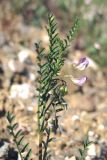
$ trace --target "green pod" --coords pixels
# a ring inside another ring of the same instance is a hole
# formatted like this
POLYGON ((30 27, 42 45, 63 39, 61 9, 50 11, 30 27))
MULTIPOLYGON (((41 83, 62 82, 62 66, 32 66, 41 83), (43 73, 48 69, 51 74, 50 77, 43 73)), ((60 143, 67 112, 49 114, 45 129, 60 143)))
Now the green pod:
POLYGON ((59 90, 62 95, 66 95, 68 92, 68 90, 67 86, 61 86, 59 89, 59 90))

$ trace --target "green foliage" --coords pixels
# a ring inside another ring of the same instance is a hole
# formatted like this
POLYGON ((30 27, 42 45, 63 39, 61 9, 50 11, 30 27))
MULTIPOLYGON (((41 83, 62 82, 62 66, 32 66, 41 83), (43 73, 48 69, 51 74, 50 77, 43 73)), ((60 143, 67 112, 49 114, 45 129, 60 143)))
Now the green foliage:
POLYGON ((47 54, 45 53, 45 49, 43 48, 42 47, 40 43, 36 44, 36 50, 38 54, 38 58, 39 72, 38 70, 39 76, 39 85, 38 90, 39 94, 38 101, 38 125, 40 137, 40 143, 39 158, 40 160, 44 160, 48 159, 48 154, 47 150, 48 148, 48 144, 54 139, 50 137, 52 131, 56 134, 59 126, 58 121, 58 113, 63 110, 66 109, 67 105, 64 99, 64 95, 67 93, 67 89, 66 82, 61 79, 58 78, 58 74, 62 67, 64 63, 64 58, 65 52, 77 31, 78 27, 78 19, 76 19, 73 26, 69 32, 68 32, 67 36, 64 40, 60 39, 59 34, 57 31, 57 24, 53 15, 54 14, 49 14, 48 19, 48 23, 47 30, 49 38, 49 53, 47 54), (51 127, 48 125, 49 119, 51 122, 51 127), (43 135, 46 135, 46 138, 43 137, 43 135))
POLYGON ((85 159, 87 152, 88 148, 92 143, 92 141, 89 141, 89 139, 87 135, 83 142, 83 149, 81 148, 79 148, 79 152, 80 156, 76 157, 76 160, 85 160, 85 159))
MULTIPOLYGON (((55 17, 51 14, 50 13, 48 20, 48 25, 47 30, 49 37, 50 44, 49 47, 49 53, 46 58, 46 62, 44 63, 42 63, 45 56, 46 56, 45 51, 40 45, 41 44, 36 44, 36 50, 38 54, 38 64, 40 68, 40 70, 38 71, 40 75, 40 79, 39 81, 40 85, 38 89, 39 93, 39 104, 41 107, 39 108, 45 108, 45 109, 41 109, 44 110, 44 114, 45 113, 47 109, 46 109, 46 104, 49 99, 50 98, 46 98, 51 96, 49 92, 51 91, 52 93, 52 103, 53 103, 57 101, 58 105, 60 100, 61 101, 64 101, 62 96, 61 95, 61 94, 57 93, 60 86, 61 87, 65 87, 66 85, 66 83, 58 78, 56 80, 56 77, 64 63, 64 57, 65 51, 69 45, 77 30, 78 26, 78 18, 75 22, 74 25, 69 32, 66 39, 65 38, 63 42, 59 37, 59 35, 57 32, 57 25, 55 21, 55 17), (58 96, 56 101, 56 95, 58 96), (62 97, 59 97, 60 95, 62 97), (59 96, 57 95, 59 94, 59 96), (54 102, 53 100, 54 98, 54 102)), ((40 112, 40 116, 38 117, 42 117, 40 112)), ((42 124, 41 126, 43 126, 42 124)), ((43 115, 43 112, 42 113, 43 115)))
POLYGON ((11 136, 13 137, 13 140, 16 145, 18 152, 20 156, 21 160, 29 160, 31 153, 31 149, 28 149, 29 144, 28 143, 24 143, 23 138, 24 140, 24 134, 22 130, 20 129, 21 130, 17 130, 18 126, 18 123, 14 123, 15 116, 13 115, 9 112, 7 114, 7 119, 9 123, 9 125, 7 127, 11 136), (26 153, 23 157, 23 153, 26 152, 26 153))

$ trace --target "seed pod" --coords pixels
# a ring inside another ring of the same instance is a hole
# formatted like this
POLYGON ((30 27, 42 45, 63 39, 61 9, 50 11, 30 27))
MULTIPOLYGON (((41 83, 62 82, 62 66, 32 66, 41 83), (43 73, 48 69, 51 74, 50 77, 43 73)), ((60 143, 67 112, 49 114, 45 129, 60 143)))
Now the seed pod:
POLYGON ((68 89, 67 86, 61 86, 59 89, 61 94, 64 95, 66 95, 68 93, 68 89))

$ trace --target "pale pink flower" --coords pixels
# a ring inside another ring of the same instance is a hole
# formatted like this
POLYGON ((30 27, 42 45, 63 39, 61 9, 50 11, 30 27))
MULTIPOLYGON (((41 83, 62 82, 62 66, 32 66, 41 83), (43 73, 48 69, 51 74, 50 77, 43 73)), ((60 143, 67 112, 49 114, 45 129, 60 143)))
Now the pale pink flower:
POLYGON ((78 63, 73 63, 73 65, 76 69, 81 70, 85 70, 88 65, 89 65, 89 61, 88 58, 84 57, 80 59, 78 63))
MULTIPOLYGON (((78 61, 80 62, 77 62, 73 63, 73 67, 77 69, 82 71, 83 69, 84 71, 89 64, 89 59, 85 57, 83 57, 78 61)), ((80 86, 81 86, 86 82, 87 78, 86 76, 82 76, 81 78, 76 78, 72 76, 74 75, 65 75, 65 77, 69 77, 74 84, 80 86)))
POLYGON ((84 76, 78 79, 74 78, 75 77, 71 77, 72 82, 76 85, 81 86, 86 82, 87 78, 88 77, 84 76))

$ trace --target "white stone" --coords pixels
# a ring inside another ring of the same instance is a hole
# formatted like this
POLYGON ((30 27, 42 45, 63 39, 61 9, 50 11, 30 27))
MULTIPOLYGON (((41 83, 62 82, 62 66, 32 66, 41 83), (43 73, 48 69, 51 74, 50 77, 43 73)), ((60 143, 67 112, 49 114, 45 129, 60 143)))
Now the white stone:
POLYGON ((101 124, 99 126, 98 124, 98 129, 102 131, 106 128, 103 126, 105 125, 101 124))
POLYGON ((47 43, 49 43, 49 38, 47 34, 44 34, 46 35, 42 35, 44 36, 42 37, 44 42, 47 43))
POLYGON ((28 105, 27 110, 32 112, 33 110, 33 106, 29 106, 28 105))
POLYGON ((27 49, 23 49, 25 50, 20 51, 18 55, 18 58, 20 62, 24 62, 28 57, 29 56, 31 51, 27 49))
POLYGON ((94 136, 94 132, 90 130, 88 133, 89 136, 93 137, 94 136))
POLYGON ((15 72, 16 71, 14 62, 15 61, 11 60, 8 62, 8 66, 11 71, 15 72))
POLYGON ((96 156, 96 148, 95 144, 90 144, 92 145, 89 145, 87 153, 88 156, 96 156))
POLYGON ((10 98, 14 98, 12 99, 17 98, 27 99, 33 95, 33 89, 30 84, 24 83, 22 84, 16 84, 12 85, 12 86, 10 90, 10 98))
POLYGON ((31 81, 34 81, 36 78, 35 74, 31 73, 29 75, 31 81))
POLYGON ((73 156, 69 158, 68 156, 64 158, 66 159, 64 160, 76 160, 76 158, 77 157, 73 156))
POLYGON ((18 61, 11 59, 8 63, 8 65, 9 69, 13 72, 19 72, 23 71, 24 67, 23 64, 18 61))
POLYGON ((91 157, 90 156, 86 156, 85 160, 91 160, 91 157))
POLYGON ((72 117, 72 121, 75 121, 80 120, 80 117, 77 115, 73 115, 72 117))
POLYGON ((7 154, 9 147, 9 143, 8 143, 4 141, 2 146, 0 146, 0 158, 1 158, 7 154))

